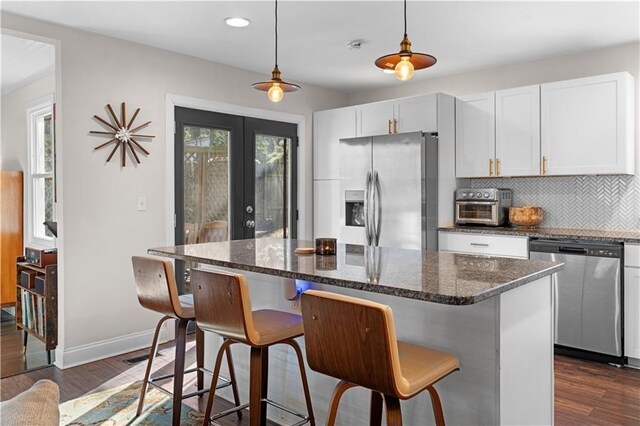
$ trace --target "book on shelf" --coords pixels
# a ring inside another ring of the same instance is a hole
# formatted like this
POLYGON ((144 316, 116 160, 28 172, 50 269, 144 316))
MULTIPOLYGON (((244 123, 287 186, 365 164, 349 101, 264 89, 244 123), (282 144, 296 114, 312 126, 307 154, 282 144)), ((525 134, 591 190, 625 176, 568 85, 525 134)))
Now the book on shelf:
POLYGON ((43 336, 44 336, 44 302, 43 298, 38 296, 37 298, 38 310, 38 333, 43 336))
POLYGON ((45 305, 43 297, 21 289, 22 319, 22 325, 28 329, 32 330, 40 336, 44 336, 45 328, 45 305))

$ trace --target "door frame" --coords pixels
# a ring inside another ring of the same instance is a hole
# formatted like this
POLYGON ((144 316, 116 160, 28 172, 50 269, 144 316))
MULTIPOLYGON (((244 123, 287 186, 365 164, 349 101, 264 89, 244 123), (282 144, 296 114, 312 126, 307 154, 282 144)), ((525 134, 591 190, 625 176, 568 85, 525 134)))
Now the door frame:
MULTIPOLYGON (((174 147, 175 139, 175 107, 182 107, 227 114, 291 123, 296 124, 298 141, 297 156, 297 201, 298 209, 306 203, 306 194, 304 190, 310 175, 305 168, 306 146, 305 136, 306 132, 305 125, 305 116, 301 115, 255 108, 219 102, 198 98, 166 93, 165 140, 165 242, 167 246, 175 245, 175 232, 174 228, 175 218, 175 184, 174 173, 175 151, 174 147)), ((305 238, 306 220, 305 214, 300 214, 297 223, 297 238, 305 238)))

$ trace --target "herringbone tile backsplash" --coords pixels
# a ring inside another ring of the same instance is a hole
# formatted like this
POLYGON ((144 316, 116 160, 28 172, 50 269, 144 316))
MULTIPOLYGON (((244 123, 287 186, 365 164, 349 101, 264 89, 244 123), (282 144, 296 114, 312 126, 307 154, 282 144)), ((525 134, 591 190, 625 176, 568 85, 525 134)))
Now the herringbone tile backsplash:
POLYGON ((511 188, 513 192, 513 206, 532 205, 542 207, 544 212, 542 226, 549 227, 618 230, 640 230, 640 176, 615 175, 617 176, 586 176, 511 178, 471 179, 471 187, 476 188, 488 187, 511 188))

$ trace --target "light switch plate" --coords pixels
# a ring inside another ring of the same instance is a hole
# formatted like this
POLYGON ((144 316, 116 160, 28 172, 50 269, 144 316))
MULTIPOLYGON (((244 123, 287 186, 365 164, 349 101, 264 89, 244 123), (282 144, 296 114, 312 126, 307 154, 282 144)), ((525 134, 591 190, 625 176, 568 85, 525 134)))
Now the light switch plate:
POLYGON ((146 211, 147 209, 147 200, 145 196, 139 196, 138 199, 137 205, 137 209, 139 212, 146 211))

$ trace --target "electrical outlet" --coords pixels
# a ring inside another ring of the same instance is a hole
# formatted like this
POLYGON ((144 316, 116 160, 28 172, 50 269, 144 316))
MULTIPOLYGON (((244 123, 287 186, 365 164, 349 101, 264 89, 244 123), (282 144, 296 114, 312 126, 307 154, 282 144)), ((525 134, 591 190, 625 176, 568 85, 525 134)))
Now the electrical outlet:
POLYGON ((300 312, 300 303, 298 299, 296 299, 290 301, 290 305, 291 309, 297 312, 300 312))

